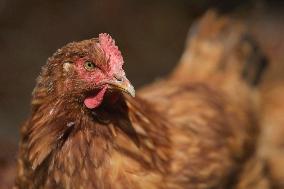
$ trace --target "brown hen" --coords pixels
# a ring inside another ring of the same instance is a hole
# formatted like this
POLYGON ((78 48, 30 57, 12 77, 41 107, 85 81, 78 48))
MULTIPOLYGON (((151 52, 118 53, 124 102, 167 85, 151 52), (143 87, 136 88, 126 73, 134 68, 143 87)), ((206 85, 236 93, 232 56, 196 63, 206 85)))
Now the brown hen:
POLYGON ((257 84, 263 67, 263 58, 259 50, 246 34, 242 26, 235 22, 209 14, 192 28, 185 52, 177 69, 169 78, 159 81, 140 90, 134 99, 123 92, 134 96, 134 89, 126 78, 122 68, 123 60, 118 49, 109 35, 101 34, 99 38, 71 43, 59 50, 49 59, 37 81, 32 100, 32 114, 22 127, 18 167, 18 174, 15 188, 21 189, 54 188, 78 189, 127 188, 136 189, 140 188, 155 189, 206 189, 217 188, 221 189, 236 188, 236 184, 240 179, 247 161, 253 156, 258 126, 252 98, 256 95, 253 86, 257 84))

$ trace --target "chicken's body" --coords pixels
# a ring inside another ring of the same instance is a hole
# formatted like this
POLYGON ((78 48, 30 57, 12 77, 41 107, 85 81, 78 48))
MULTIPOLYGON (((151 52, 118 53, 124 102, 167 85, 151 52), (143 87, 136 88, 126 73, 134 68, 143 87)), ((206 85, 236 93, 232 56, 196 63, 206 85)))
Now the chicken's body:
MULTIPOLYGON (((53 133, 45 134, 49 131, 34 131, 39 135, 44 134, 36 139, 38 144, 34 149, 36 151, 32 158, 34 164, 30 164, 29 158, 25 148, 25 144, 22 143, 20 156, 23 158, 20 162, 20 173, 18 181, 20 188, 84 188, 89 189, 93 188, 97 189, 106 188, 142 188, 147 186, 151 188, 160 184, 162 179, 160 174, 167 166, 167 155, 161 148, 168 145, 166 130, 163 125, 156 124, 154 128, 149 128, 145 135, 141 134, 144 138, 139 141, 140 148, 138 148, 138 142, 135 135, 132 132, 131 128, 127 128, 128 124, 121 123, 124 128, 120 128, 120 123, 117 125, 96 122, 86 116, 81 117, 77 116, 75 121, 69 122, 72 126, 68 127, 64 126, 65 132, 68 132, 68 136, 55 136, 55 138, 51 138, 53 133), (46 146, 45 141, 54 140, 54 145, 46 146), (161 140, 154 144, 153 141, 160 135, 161 140), (160 148, 161 152, 157 154, 156 148, 160 148), (54 150, 48 155, 49 150, 54 150)), ((119 117, 122 122, 127 122, 128 117, 123 118, 119 117)), ((68 115, 63 113, 62 116, 71 116, 70 119, 77 114, 68 115)), ((114 116, 126 116, 123 112, 114 116)), ((139 116, 134 112, 133 118, 139 116)), ((144 125, 138 125, 142 129, 144 125)), ((71 111, 78 114, 81 112, 71 111)), ((141 133, 137 131, 138 136, 141 133)), ((26 134, 24 130, 22 134, 26 134)))
MULTIPOLYGON (((232 32, 226 20, 222 20, 215 23, 217 27, 215 33, 209 34, 204 31, 204 23, 199 26, 201 36, 193 37, 189 45, 190 53, 203 56, 213 55, 211 59, 206 62, 200 61, 193 56, 189 59, 193 62, 183 61, 180 66, 170 78, 157 82, 139 91, 138 98, 133 99, 127 96, 118 95, 114 103, 112 94, 106 94, 101 105, 95 109, 91 110, 82 107, 76 102, 55 98, 49 95, 48 88, 38 85, 35 91, 33 100, 34 110, 31 117, 22 128, 19 161, 19 168, 16 188, 22 189, 51 188, 77 189, 81 188, 108 189, 132 188, 163 189, 209 189, 213 188, 224 189, 235 188, 244 164, 254 151, 255 138, 258 127, 252 99, 253 90, 241 73, 249 60, 254 66, 258 64, 258 60, 250 60, 255 52, 250 52, 251 44, 244 40, 239 43, 239 39, 243 37, 243 30, 232 32), (214 43, 214 39, 229 36, 231 40, 220 44, 214 43), (194 41, 201 37, 205 40, 201 47, 194 46, 194 41), (206 45, 212 45, 214 52, 210 54, 206 45), (193 64, 199 64, 198 70, 193 64)), ((47 67, 41 76, 40 83, 46 83, 46 77, 49 73, 47 67)), ((186 51, 184 56, 188 56, 186 51)))

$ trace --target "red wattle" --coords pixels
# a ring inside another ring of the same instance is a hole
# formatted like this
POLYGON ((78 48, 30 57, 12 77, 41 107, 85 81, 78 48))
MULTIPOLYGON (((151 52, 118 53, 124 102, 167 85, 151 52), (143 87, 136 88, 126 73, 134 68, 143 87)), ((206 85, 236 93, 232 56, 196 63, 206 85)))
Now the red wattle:
POLYGON ((98 94, 89 96, 84 100, 84 104, 85 104, 87 108, 92 109, 96 108, 97 107, 102 103, 105 92, 106 92, 107 86, 104 86, 99 92, 98 94))

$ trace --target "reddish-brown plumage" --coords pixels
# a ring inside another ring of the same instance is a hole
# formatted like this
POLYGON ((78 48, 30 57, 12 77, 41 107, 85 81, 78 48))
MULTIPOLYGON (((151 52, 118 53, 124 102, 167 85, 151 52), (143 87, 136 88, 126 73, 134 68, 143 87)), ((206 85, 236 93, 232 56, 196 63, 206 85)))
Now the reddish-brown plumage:
MULTIPOLYGON (((18 177, 16 183, 17 188, 114 188, 132 188, 139 183, 128 178, 128 174, 134 173, 133 177, 136 177, 135 173, 142 175, 148 172, 159 177, 167 171, 166 165, 169 157, 167 151, 169 144, 167 137, 167 129, 163 119, 153 111, 141 100, 128 100, 122 95, 121 90, 131 93, 132 89, 122 69, 122 60, 117 57, 111 58, 111 52, 104 52, 97 38, 76 43, 71 43, 56 52, 44 67, 40 76, 33 94, 31 116, 23 126, 21 132, 22 139, 20 144, 18 177), (83 64, 87 61, 92 61, 96 66, 91 73, 83 64), (85 101, 93 97, 97 106, 93 107, 85 101), (148 117, 149 112, 155 119, 148 117), (160 149, 157 154, 155 148, 160 149), (129 163, 134 165, 127 165, 129 163)), ((111 48, 118 56, 118 51, 111 42, 111 48)))
POLYGON ((241 173, 243 165, 253 152, 255 132, 257 125, 251 99, 252 89, 242 77, 241 70, 247 60, 254 53, 245 51, 244 45, 252 45, 243 41, 238 43, 244 32, 238 28, 231 30, 228 20, 216 21, 215 36, 211 34, 201 21, 200 27, 201 36, 193 36, 191 41, 202 39, 205 45, 199 47, 189 44, 189 48, 196 48, 198 52, 213 56, 220 56, 221 63, 212 58, 206 62, 199 62, 191 56, 191 62, 183 62, 172 77, 155 83, 141 90, 136 98, 122 94, 122 90, 134 95, 133 89, 121 68, 123 61, 117 48, 109 37, 105 34, 97 39, 93 39, 69 44, 56 52, 49 60, 43 69, 33 93, 32 106, 32 114, 22 128, 16 185, 18 189, 34 188, 103 189, 128 189, 146 188, 151 189, 180 189, 184 188, 195 189, 217 188, 222 189, 233 188, 241 173), (108 87, 103 96, 103 100, 93 106, 86 104, 85 99, 96 97, 104 87, 108 87), (229 34, 234 30, 237 35, 228 41, 224 40, 221 44, 214 44, 214 39, 229 34), (82 66, 87 61, 93 61, 98 68, 92 72, 86 72, 82 66), (217 50, 222 44, 228 48, 228 52, 222 54, 217 50), (216 45, 217 49, 212 52, 206 51, 209 45, 216 45), (191 67, 196 70, 195 74, 185 71, 191 67), (99 42, 106 38, 104 45, 99 42), (113 69, 108 69, 113 62, 113 69), (201 67, 206 68, 203 73, 201 67))

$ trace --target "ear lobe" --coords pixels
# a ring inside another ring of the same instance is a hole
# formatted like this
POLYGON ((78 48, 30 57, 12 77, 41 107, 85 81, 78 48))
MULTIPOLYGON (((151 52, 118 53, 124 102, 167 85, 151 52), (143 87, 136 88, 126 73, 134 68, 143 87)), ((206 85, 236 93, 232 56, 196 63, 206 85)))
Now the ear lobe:
POLYGON ((73 64, 69 62, 65 62, 63 65, 63 69, 65 72, 69 72, 71 69, 73 65, 71 65, 73 64))

